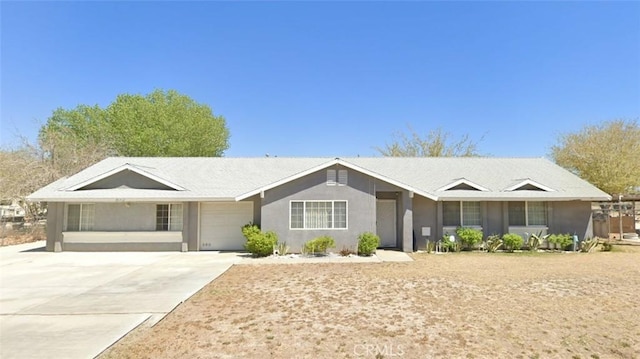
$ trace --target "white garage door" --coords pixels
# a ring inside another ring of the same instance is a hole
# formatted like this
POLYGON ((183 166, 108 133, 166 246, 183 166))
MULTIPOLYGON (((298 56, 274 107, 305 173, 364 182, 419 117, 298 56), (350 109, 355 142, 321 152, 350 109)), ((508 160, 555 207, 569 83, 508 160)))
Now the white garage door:
POLYGON ((253 220, 253 202, 216 202, 214 203, 202 203, 200 209, 200 250, 244 250, 243 246, 246 241, 241 231, 241 227, 253 220))

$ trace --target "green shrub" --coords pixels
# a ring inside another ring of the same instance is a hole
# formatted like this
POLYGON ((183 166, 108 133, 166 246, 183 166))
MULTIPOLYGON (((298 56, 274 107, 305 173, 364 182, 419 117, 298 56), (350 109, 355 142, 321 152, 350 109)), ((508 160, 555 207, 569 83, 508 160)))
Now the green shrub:
POLYGON ((503 245, 503 242, 499 235, 492 235, 487 238, 486 245, 487 252, 494 253, 503 245))
POLYGON ((524 240, 520 235, 512 233, 508 233, 504 235, 503 234, 502 240, 505 248, 509 251, 514 252, 513 251, 521 248, 524 242, 524 240))
POLYGON ((573 238, 574 237, 569 234, 553 234, 548 237, 549 244, 550 243, 554 244, 554 248, 556 249, 563 250, 567 247, 573 243, 573 238))
POLYGON ((609 240, 606 240, 602 242, 602 246, 601 250, 605 252, 608 252, 612 250, 613 249, 613 245, 612 244, 609 240))
POLYGON ((247 251, 258 257, 268 256, 272 254, 278 241, 276 233, 272 231, 262 232, 257 225, 250 223, 242 227, 242 232, 247 241, 244 246, 247 251))
POLYGON ((380 243, 380 238, 376 234, 369 232, 364 232, 358 236, 358 254, 365 256, 370 256, 375 253, 376 250, 380 243))
POLYGON ((450 235, 446 234, 442 236, 441 245, 441 251, 445 252, 449 252, 453 251, 456 252, 460 252, 462 246, 461 245, 460 241, 451 241, 450 239, 450 235))
POLYGON ((304 245, 304 252, 313 254, 317 253, 326 253, 327 249, 335 247, 335 242, 333 238, 329 236, 321 236, 308 241, 304 245))
POLYGON ((478 244, 482 242, 483 236, 483 232, 477 229, 465 227, 461 227, 457 228, 456 233, 461 242, 464 247, 468 249, 472 249, 478 244))

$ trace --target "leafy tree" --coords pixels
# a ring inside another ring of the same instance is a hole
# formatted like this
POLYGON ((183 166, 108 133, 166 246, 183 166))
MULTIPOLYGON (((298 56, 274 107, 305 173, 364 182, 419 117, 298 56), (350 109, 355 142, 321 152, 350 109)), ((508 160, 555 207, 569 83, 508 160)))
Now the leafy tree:
POLYGON ((579 132, 559 135, 558 144, 551 147, 551 155, 557 164, 571 171, 609 194, 622 194, 631 192, 640 188, 640 128, 637 121, 617 120, 597 125, 583 127, 579 132))
POLYGON ((409 133, 395 133, 393 141, 381 148, 379 147, 374 148, 384 156, 397 157, 463 157, 478 156, 477 146, 478 142, 474 141, 466 134, 462 136, 459 140, 453 140, 450 133, 444 131, 440 128, 430 131, 427 136, 423 138, 410 127, 408 127, 409 133))
POLYGON ((165 92, 157 90, 146 96, 124 94, 118 96, 114 102, 106 109, 107 130, 112 138, 116 151, 122 156, 185 156, 205 157, 210 156, 221 156, 228 147, 229 134, 225 120, 222 116, 214 116, 210 108, 206 105, 197 103, 189 97, 172 90, 165 92))
POLYGON ((79 163, 78 170, 87 166, 86 161, 79 161, 79 155, 89 153, 88 162, 94 162, 110 155, 155 157, 162 156, 181 156, 188 157, 221 156, 228 147, 229 133, 223 116, 215 116, 207 105, 197 103, 192 99, 173 90, 166 91, 157 90, 145 96, 126 94, 119 95, 114 102, 105 108, 81 105, 71 110, 57 109, 41 129, 39 138, 41 145, 53 163, 65 168, 61 173, 67 175, 74 172, 67 164, 72 163, 79 163))

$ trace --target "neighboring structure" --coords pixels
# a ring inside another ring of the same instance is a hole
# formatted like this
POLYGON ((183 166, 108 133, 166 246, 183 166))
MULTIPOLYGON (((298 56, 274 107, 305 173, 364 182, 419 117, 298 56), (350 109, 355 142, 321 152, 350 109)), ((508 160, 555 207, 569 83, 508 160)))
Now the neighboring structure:
POLYGON ((24 218, 26 213, 24 209, 20 206, 17 200, 4 200, 0 202, 0 219, 4 222, 11 222, 16 221, 20 222, 24 221, 24 218))
POLYGON ((610 196, 546 159, 498 158, 272 158, 117 158, 107 158, 73 176, 55 182, 28 196, 29 201, 48 201, 47 251, 72 250, 241 250, 245 241, 239 227, 249 222, 260 224, 263 230, 272 230, 296 252, 305 241, 321 235, 331 235, 339 248, 357 246, 357 235, 368 230, 381 236, 381 246, 410 251, 425 246, 426 240, 436 240, 462 226, 481 228, 486 236, 491 234, 535 232, 571 233, 583 238, 592 236, 591 201, 610 200, 610 196))

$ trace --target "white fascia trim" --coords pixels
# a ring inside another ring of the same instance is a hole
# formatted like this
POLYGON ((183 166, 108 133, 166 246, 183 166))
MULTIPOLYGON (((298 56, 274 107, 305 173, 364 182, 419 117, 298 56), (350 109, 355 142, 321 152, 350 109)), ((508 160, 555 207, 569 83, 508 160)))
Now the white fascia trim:
POLYGON ((576 201, 591 202, 602 201, 606 200, 605 197, 490 197, 451 197, 447 196, 445 197, 440 197, 439 200, 442 201, 458 201, 481 202, 501 202, 524 201, 533 201, 556 202, 576 201))
POLYGON ((446 191, 461 184, 465 184, 476 189, 480 191, 487 192, 490 190, 488 189, 464 178, 461 178, 436 190, 436 192, 441 191, 446 191))
POLYGON ((140 175, 167 186, 175 190, 184 192, 185 188, 148 172, 128 163, 121 166, 115 168, 109 171, 99 175, 75 185, 62 190, 69 191, 74 191, 108 177, 126 170, 132 171, 140 175))
POLYGON ((224 198, 182 198, 160 197, 144 197, 140 198, 136 197, 123 197, 101 198, 93 198, 89 197, 85 198, 63 198, 58 197, 54 198, 30 198, 29 202, 53 202, 76 203, 171 203, 194 202, 236 202, 236 199, 232 197, 224 198))
POLYGON ((528 185, 529 185, 540 188, 542 190, 548 192, 555 192, 555 190, 547 186, 541 184, 537 182, 530 179, 526 179, 514 185, 504 189, 504 191, 514 191, 521 187, 528 185))
POLYGON ((299 173, 268 185, 243 194, 235 198, 236 202, 242 200, 262 192, 279 186, 286 183, 305 176, 317 171, 327 168, 334 165, 338 164, 351 169, 388 183, 433 200, 437 200, 437 197, 431 194, 414 188, 366 169, 347 162, 339 158, 336 158, 328 162, 299 173))

